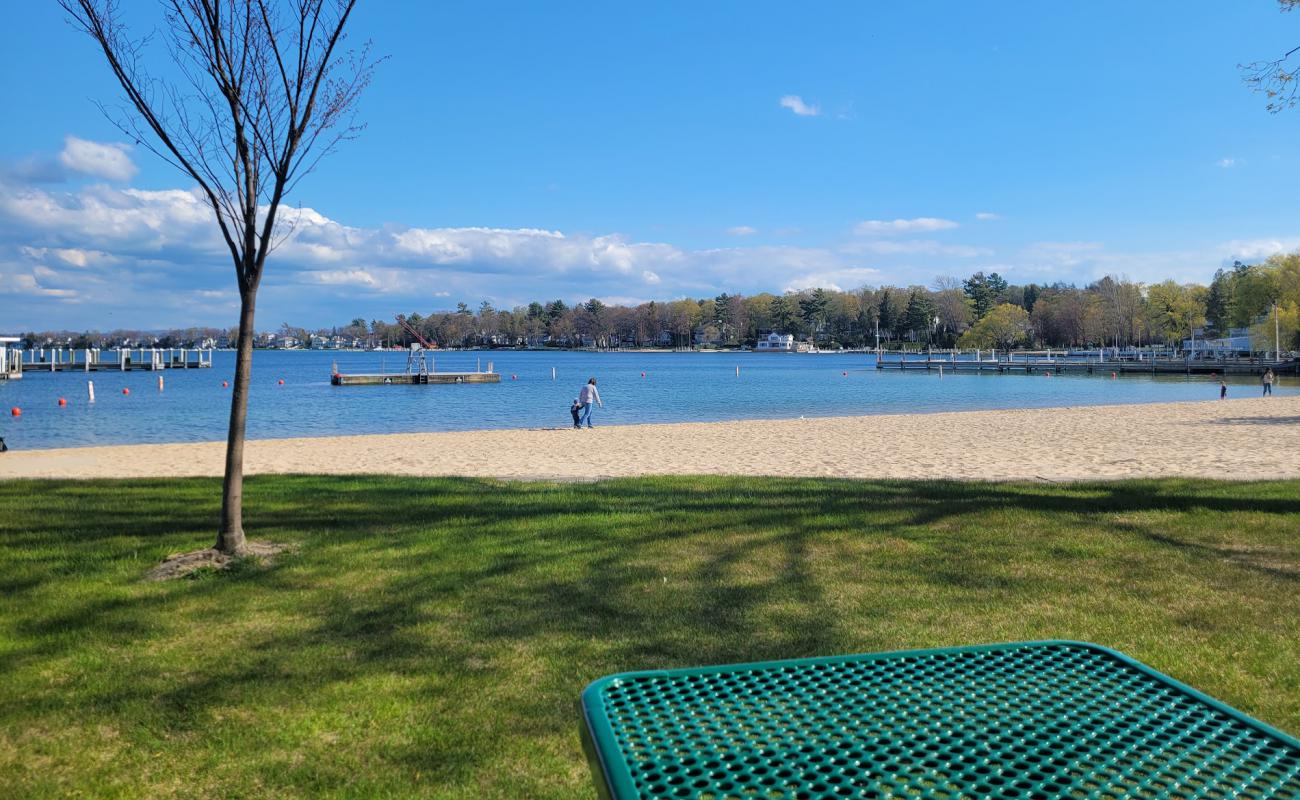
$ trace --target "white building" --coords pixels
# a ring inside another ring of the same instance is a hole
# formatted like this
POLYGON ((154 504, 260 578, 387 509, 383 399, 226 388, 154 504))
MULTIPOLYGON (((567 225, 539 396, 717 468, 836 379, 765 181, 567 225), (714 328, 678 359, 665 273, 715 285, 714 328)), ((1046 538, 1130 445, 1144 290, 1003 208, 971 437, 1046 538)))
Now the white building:
POLYGON ((771 332, 757 341, 755 352, 796 352, 796 346, 793 335, 771 332))

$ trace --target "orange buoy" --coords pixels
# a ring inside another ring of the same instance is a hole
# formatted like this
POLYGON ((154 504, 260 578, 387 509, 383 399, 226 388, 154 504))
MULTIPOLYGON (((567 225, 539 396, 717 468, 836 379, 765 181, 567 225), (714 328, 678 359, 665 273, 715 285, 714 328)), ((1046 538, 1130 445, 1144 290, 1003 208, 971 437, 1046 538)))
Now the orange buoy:
POLYGON ((17 407, 12 407, 10 411, 12 417, 19 417, 23 414, 21 408, 17 407))
POLYGON ((129 388, 123 388, 121 393, 125 396, 130 394, 130 392, 129 388))
POLYGON ((284 385, 285 383, 286 382, 282 379, 279 379, 278 381, 278 385, 284 385))
POLYGON ((57 402, 58 406, 63 407, 67 407, 67 399, 60 397, 57 402))

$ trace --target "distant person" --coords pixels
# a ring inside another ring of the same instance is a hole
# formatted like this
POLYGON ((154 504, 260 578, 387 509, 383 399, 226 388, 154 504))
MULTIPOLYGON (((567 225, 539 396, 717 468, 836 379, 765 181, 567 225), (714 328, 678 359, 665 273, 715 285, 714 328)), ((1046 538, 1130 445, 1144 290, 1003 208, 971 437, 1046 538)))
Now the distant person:
POLYGON ((580 429, 580 417, 582 409, 581 401, 577 398, 575 398, 572 403, 570 410, 573 422, 573 429, 580 429))
POLYGON ((1275 376, 1271 368, 1268 368, 1262 378, 1263 396, 1271 396, 1272 392, 1273 384, 1275 380, 1275 376))
POLYGON ((1220 399, 1226 399, 1227 393, 1227 386, 1225 381, 1221 380, 1220 383, 1220 399))
POLYGON ((3 437, 0 437, 0 453, 7 452, 8 448, 4 441, 3 437))
POLYGON ((592 428, 591 417, 593 406, 597 405, 604 409, 596 384, 597 380, 593 377, 581 388, 578 399, 581 407, 581 422, 585 422, 587 428, 592 428))

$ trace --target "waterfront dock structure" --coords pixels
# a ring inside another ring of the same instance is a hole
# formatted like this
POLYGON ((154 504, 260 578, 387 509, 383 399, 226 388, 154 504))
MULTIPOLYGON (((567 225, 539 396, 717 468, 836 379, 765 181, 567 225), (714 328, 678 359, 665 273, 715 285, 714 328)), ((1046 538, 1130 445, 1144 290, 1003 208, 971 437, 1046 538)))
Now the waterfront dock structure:
POLYGON ((1025 373, 1144 374, 1222 375, 1262 375, 1268 368, 1279 374, 1300 374, 1300 360, 1295 359, 1278 361, 1266 359, 1168 359, 1120 360, 1049 358, 1032 355, 1011 354, 1006 356, 983 359, 936 358, 931 356, 919 359, 882 359, 877 361, 876 368, 882 370, 888 369, 963 372, 1025 373))
POLYGON ((370 385, 415 385, 438 384, 483 383, 500 383, 500 374, 493 372, 430 372, 417 373, 377 374, 333 374, 330 381, 337 386, 370 385))
POLYGON ((77 350, 69 348, 38 348, 21 352, 21 371, 34 373, 43 372, 85 372, 212 368, 213 349, 161 348, 139 348, 115 350, 103 350, 96 348, 77 350))
MULTIPOLYGON (((500 383, 500 375, 494 371, 492 361, 488 362, 486 371, 481 370, 481 361, 477 364, 475 372, 436 372, 436 363, 430 351, 432 345, 424 340, 418 344, 414 344, 409 348, 405 372, 396 374, 340 374, 336 363, 332 369, 331 383, 336 386, 371 385, 415 385, 481 383, 500 383)), ((403 318, 399 316, 399 321, 405 325, 403 318)))
POLYGON ((11 346, 21 340, 15 337, 0 337, 0 380, 11 379, 18 379, 22 377, 22 367, 21 352, 11 346))

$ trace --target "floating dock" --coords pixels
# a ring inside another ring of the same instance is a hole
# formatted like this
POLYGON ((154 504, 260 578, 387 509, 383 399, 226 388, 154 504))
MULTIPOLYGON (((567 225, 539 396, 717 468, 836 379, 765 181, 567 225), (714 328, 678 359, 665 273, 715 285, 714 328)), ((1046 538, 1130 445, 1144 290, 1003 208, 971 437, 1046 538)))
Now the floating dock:
POLYGON ((336 386, 379 385, 417 385, 440 384, 499 383, 501 378, 500 373, 490 372, 429 372, 431 373, 371 374, 335 374, 331 376, 331 383, 336 386))
POLYGON ((96 348, 79 350, 55 348, 51 349, 40 348, 22 352, 20 372, 87 372, 211 368, 214 350, 210 349, 164 348, 141 348, 104 351, 96 348))
POLYGON ((892 369, 959 372, 1022 373, 1026 374, 1047 373, 1057 374, 1080 373, 1219 375, 1262 375, 1268 368, 1279 374, 1300 374, 1300 360, 1280 361, 1249 360, 1205 361, 1171 360, 1123 361, 1079 361, 1036 359, 975 360, 922 359, 877 361, 876 368, 880 370, 892 369))

